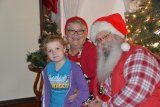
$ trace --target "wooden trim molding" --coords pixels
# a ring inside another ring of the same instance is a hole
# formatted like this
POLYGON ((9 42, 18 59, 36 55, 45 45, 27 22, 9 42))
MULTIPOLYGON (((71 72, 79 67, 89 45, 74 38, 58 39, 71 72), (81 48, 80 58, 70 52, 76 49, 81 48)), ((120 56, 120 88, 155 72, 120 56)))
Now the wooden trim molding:
POLYGON ((36 100, 36 97, 28 97, 28 98, 14 99, 12 100, 0 101, 0 107, 10 107, 16 105, 18 106, 15 107, 20 107, 18 105, 20 105, 24 104, 22 105, 34 103, 39 103, 40 104, 40 100, 39 102, 36 100))

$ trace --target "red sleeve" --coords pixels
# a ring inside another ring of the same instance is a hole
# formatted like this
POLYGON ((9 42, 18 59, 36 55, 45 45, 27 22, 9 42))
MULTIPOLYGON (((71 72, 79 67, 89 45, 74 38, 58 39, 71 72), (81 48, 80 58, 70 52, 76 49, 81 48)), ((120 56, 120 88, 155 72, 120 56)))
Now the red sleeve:
POLYGON ((84 47, 82 51, 81 60, 82 61, 80 61, 83 72, 91 79, 89 84, 89 88, 90 92, 93 92, 95 96, 96 93, 97 95, 97 89, 96 91, 98 83, 98 82, 96 70, 97 68, 97 53, 96 46, 93 44, 89 42, 86 42, 84 45, 84 47))
POLYGON ((82 69, 85 74, 90 78, 92 78, 96 76, 97 62, 97 53, 96 46, 89 42, 88 42, 84 44, 84 47, 82 51, 81 62, 82 69))

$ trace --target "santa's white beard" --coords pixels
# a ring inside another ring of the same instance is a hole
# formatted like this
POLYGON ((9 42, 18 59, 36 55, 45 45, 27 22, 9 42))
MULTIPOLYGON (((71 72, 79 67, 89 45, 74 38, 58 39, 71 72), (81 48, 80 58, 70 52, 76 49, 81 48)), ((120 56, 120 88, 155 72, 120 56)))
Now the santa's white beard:
POLYGON ((121 57, 122 52, 121 47, 120 49, 121 43, 117 40, 115 38, 115 40, 111 42, 107 42, 105 46, 104 46, 102 50, 102 48, 98 48, 98 59, 97 72, 99 84, 101 81, 105 81, 107 77, 109 77, 111 74, 117 63, 121 57))

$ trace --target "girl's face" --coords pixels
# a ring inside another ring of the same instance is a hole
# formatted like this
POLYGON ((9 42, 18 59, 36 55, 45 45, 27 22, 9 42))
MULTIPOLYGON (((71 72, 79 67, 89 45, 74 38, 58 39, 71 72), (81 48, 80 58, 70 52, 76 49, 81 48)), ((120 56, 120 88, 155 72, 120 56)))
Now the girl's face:
POLYGON ((65 58, 66 47, 65 47, 58 41, 52 41, 54 42, 50 42, 46 44, 46 49, 48 58, 56 63, 57 62, 63 61, 65 58))

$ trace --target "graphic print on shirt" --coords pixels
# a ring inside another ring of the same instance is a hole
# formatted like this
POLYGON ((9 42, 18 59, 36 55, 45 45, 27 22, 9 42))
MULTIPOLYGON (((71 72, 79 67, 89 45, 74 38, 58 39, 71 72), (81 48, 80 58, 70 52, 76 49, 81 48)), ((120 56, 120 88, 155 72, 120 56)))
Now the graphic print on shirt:
POLYGON ((53 76, 49 75, 48 78, 49 76, 49 80, 51 84, 52 88, 53 89, 57 91, 62 90, 60 91, 65 90, 67 90, 69 87, 70 80, 70 76, 68 75, 58 75, 60 74, 53 76))

